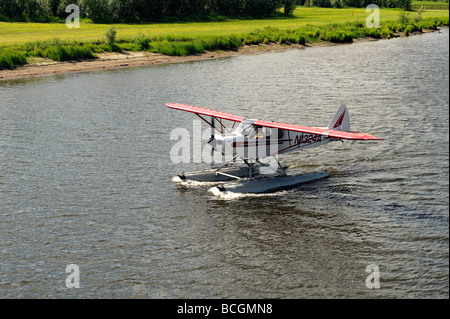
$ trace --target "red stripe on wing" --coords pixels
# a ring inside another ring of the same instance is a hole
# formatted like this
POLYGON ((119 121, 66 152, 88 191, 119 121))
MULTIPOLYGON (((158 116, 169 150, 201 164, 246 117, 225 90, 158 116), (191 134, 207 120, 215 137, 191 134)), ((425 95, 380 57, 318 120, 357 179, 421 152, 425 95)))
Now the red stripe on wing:
POLYGON ((167 103, 166 106, 170 108, 184 111, 191 112, 197 114, 216 117, 217 118, 219 118, 236 122, 242 122, 242 120, 246 119, 243 117, 237 116, 233 114, 222 112, 204 108, 176 103, 167 103))
POLYGON ((324 136, 349 140, 383 140, 383 139, 372 136, 368 134, 356 132, 349 132, 333 130, 326 129, 314 127, 309 127, 298 125, 260 121, 255 121, 254 125, 287 130, 311 134, 315 134, 324 136))

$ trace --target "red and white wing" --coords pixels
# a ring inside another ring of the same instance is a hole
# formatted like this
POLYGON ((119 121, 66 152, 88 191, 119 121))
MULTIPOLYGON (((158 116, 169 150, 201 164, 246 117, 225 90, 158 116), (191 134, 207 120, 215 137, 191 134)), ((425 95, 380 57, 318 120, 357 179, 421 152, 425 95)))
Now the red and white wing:
MULTIPOLYGON (((277 131, 277 149, 276 154, 283 154, 326 144, 334 140, 340 139, 349 140, 382 140, 382 139, 363 133, 342 131, 313 127, 309 127, 298 125, 261 121, 257 121, 253 123, 257 127, 264 127, 278 130, 277 131)), ((270 152, 266 151, 267 155, 274 155, 272 148, 270 152)))
POLYGON ((284 130, 309 134, 313 134, 318 135, 325 137, 341 139, 350 140, 384 140, 365 133, 355 132, 350 132, 313 127, 309 127, 298 125, 281 123, 277 123, 264 121, 256 121, 253 125, 272 128, 276 128, 280 130, 284 130))
POLYGON ((218 121, 220 125, 220 129, 214 126, 220 133, 224 133, 224 129, 226 129, 225 125, 222 123, 222 119, 234 122, 241 122, 246 118, 244 117, 236 116, 236 115, 229 113, 218 111, 213 110, 189 105, 176 103, 167 103, 166 106, 170 108, 189 112, 194 113, 211 126, 212 126, 212 122, 208 119, 203 116, 208 116, 214 118, 218 121))

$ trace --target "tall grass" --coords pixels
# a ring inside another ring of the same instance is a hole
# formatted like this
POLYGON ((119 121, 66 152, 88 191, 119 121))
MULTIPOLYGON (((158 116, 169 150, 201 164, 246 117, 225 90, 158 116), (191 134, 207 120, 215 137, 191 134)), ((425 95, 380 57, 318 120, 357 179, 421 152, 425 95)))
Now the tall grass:
POLYGON ((283 45, 302 44, 313 44, 319 42, 344 43, 350 43, 355 39, 368 37, 377 38, 391 38, 403 34, 408 35, 414 32, 421 32, 425 30, 435 30, 440 26, 449 25, 449 16, 420 18, 402 15, 398 19, 384 22, 379 29, 373 28, 369 29, 361 22, 351 22, 322 25, 308 25, 297 28, 281 28, 267 27, 244 34, 195 36, 183 35, 160 35, 151 37, 140 34, 136 37, 126 39, 122 38, 114 41, 98 41, 91 43, 83 43, 72 41, 63 41, 56 39, 45 41, 28 42, 11 50, 0 52, 0 68, 12 68, 18 65, 26 64, 26 57, 41 57, 59 61, 91 59, 97 58, 97 53, 116 51, 147 51, 172 56, 183 56, 203 53, 207 51, 224 51, 235 50, 245 45, 278 44, 283 45))
POLYGON ((64 41, 57 39, 47 41, 42 41, 30 42, 26 43, 22 46, 22 50, 28 55, 26 56, 47 58, 56 61, 67 61, 76 60, 93 59, 98 58, 93 51, 91 45, 86 45, 74 42, 64 41))
POLYGON ((169 37, 160 41, 157 40, 150 42, 148 50, 152 52, 172 56, 183 56, 203 53, 206 51, 215 51, 219 50, 228 51, 237 49, 243 45, 242 38, 235 36, 221 36, 219 37, 206 37, 199 39, 180 39, 169 37))
POLYGON ((25 53, 21 52, 19 52, 9 51, 9 50, 4 52, 0 53, 0 70, 3 69, 13 69, 17 66, 22 65, 26 65, 27 61, 25 53))
MULTIPOLYGON (((373 38, 390 38, 398 36, 402 33, 408 35, 413 32, 421 32, 425 29, 437 29, 438 26, 448 25, 448 17, 437 18, 405 19, 401 18, 397 20, 386 22, 378 29, 373 28, 369 29, 362 22, 353 22, 316 26, 309 25, 294 29, 281 29, 270 27, 266 27, 246 34, 226 36, 216 36, 195 38, 189 37, 164 36, 156 37, 152 39, 139 37, 134 40, 135 43, 139 43, 140 50, 148 46, 146 50, 166 55, 179 56, 197 54, 207 51, 227 50, 234 50, 246 45, 252 45, 269 44, 274 43, 283 45, 300 44, 311 44, 319 42, 344 43, 351 43, 354 39, 370 37, 373 38)), ((121 44, 122 48, 127 44, 121 44)))
POLYGON ((70 61, 75 60, 94 59, 98 57, 87 47, 83 46, 66 46, 60 45, 62 46, 52 46, 46 49, 43 53, 43 57, 51 59, 55 61, 70 61))
POLYGON ((140 33, 138 36, 137 38, 136 36, 135 42, 139 47, 139 49, 143 51, 151 49, 150 48, 150 41, 149 37, 146 36, 140 33))

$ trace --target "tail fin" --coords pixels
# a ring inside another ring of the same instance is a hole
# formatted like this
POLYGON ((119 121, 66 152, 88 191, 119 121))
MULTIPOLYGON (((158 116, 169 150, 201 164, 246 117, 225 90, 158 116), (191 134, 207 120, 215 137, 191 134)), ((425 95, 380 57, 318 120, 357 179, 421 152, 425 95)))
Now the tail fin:
POLYGON ((348 110, 346 106, 345 105, 341 105, 338 109, 330 123, 329 122, 328 129, 330 130, 347 131, 351 131, 350 124, 350 119, 348 110))

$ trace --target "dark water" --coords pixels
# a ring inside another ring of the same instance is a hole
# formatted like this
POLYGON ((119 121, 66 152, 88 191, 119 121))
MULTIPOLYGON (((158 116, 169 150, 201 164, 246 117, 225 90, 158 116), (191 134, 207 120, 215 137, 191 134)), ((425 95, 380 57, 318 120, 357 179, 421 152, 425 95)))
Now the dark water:
POLYGON ((162 66, 51 77, 0 83, 0 298, 436 298, 449 298, 449 31, 397 39, 162 66), (192 130, 193 115, 165 108, 163 102, 180 102, 254 117, 305 125, 326 126, 339 105, 345 103, 349 109, 353 128, 386 139, 381 142, 336 142, 323 147, 280 157, 295 172, 328 170, 330 178, 292 190, 271 195, 215 198, 202 186, 188 188, 174 184, 170 179, 179 171, 203 168, 200 164, 173 165, 168 154, 175 142, 170 140, 170 131, 178 126, 192 130), (75 263, 80 269, 80 289, 66 289, 66 267, 75 263), (380 289, 366 288, 366 266, 376 264, 380 271, 380 289))

